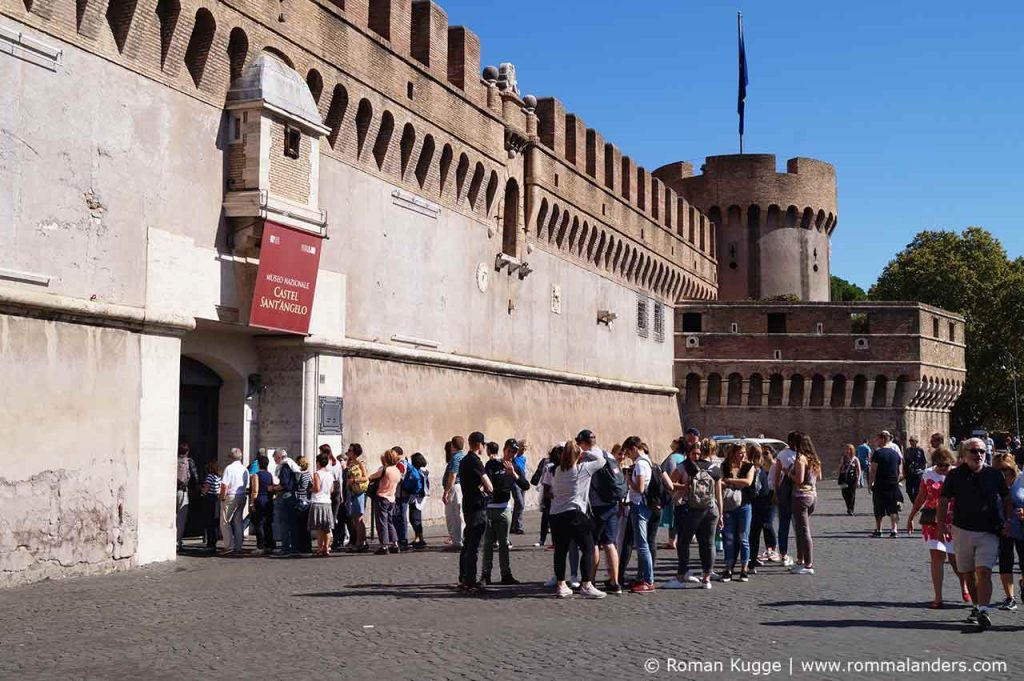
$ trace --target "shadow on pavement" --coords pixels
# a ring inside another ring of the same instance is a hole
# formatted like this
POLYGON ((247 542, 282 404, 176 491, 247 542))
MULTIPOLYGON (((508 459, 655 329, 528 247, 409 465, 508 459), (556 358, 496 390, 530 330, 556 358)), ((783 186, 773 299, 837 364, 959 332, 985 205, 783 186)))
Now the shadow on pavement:
POLYGON ((350 591, 317 592, 294 594, 295 597, 338 598, 371 597, 386 597, 418 599, 423 598, 496 599, 532 598, 553 598, 553 593, 551 589, 538 584, 525 584, 510 586, 490 586, 484 594, 465 594, 460 592, 451 584, 393 584, 369 583, 366 584, 349 585, 350 591))
MULTIPOLYGON (((820 606, 825 607, 889 608, 918 609, 927 609, 929 604, 925 602, 917 602, 869 601, 838 600, 830 599, 821 599, 819 600, 792 600, 763 603, 760 607, 820 606)), ((966 613, 968 608, 951 605, 946 610, 954 610, 961 609, 966 613)))
MULTIPOLYGON (((760 623, 767 626, 825 628, 840 628, 911 629, 953 632, 958 631, 962 634, 985 634, 972 625, 965 625, 961 622, 951 621, 897 620, 859 619, 824 620, 818 619, 808 619, 806 620, 769 621, 760 623)), ((987 632, 1003 632, 1008 633, 1021 631, 1024 627, 1005 626, 993 625, 987 632)))

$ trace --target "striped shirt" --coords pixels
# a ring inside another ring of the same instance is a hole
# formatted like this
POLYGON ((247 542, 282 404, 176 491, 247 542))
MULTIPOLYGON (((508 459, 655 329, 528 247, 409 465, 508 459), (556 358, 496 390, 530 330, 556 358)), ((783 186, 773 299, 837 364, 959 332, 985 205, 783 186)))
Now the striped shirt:
POLYGON ((204 483, 208 488, 206 492, 207 495, 219 495, 221 487, 221 477, 214 473, 210 473, 205 477, 204 483))

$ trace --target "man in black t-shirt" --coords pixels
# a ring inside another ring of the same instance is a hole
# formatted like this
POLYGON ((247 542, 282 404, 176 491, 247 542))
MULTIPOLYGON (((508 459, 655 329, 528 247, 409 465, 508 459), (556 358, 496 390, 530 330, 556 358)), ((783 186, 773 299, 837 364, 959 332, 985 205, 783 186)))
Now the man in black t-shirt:
POLYGON ((952 531, 957 567, 964 576, 974 607, 968 621, 978 624, 979 631, 990 627, 989 605, 992 591, 991 571, 998 558, 1000 533, 1007 532, 1010 524, 999 517, 999 504, 1003 509, 1002 518, 1009 518, 1014 508, 1003 474, 985 465, 986 443, 979 438, 972 438, 965 443, 966 453, 962 464, 947 474, 941 490, 941 498, 937 508, 937 526, 948 531, 950 522, 947 512, 948 501, 953 501, 952 531))
POLYGON ((477 581, 477 563, 480 544, 486 528, 486 499, 493 491, 493 485, 486 473, 481 459, 485 441, 484 433, 474 432, 469 435, 469 450, 460 463, 459 474, 462 497, 462 508, 465 527, 463 533, 463 544, 460 555, 459 590, 468 593, 482 593, 485 587, 477 581))
POLYGON ((901 498, 899 483, 903 478, 902 467, 902 457, 892 445, 892 435, 887 431, 881 431, 877 437, 877 448, 872 455, 870 464, 869 483, 872 493, 875 521, 874 537, 881 537, 881 523, 884 516, 889 516, 891 523, 890 537, 896 538, 899 519, 899 506, 901 498))
POLYGON ((927 467, 927 458, 924 449, 918 446, 918 441, 917 437, 911 437, 907 448, 904 453, 904 470, 905 484, 908 500, 912 503, 917 497, 924 471, 927 467))

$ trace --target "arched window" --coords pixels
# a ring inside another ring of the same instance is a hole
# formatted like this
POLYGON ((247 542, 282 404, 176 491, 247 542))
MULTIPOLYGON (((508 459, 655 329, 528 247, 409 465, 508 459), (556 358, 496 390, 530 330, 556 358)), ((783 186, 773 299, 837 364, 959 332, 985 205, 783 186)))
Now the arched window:
POLYGON ((768 406, 781 406, 783 403, 784 377, 780 374, 772 374, 769 380, 768 406))
POLYGON ((419 187, 422 189, 428 177, 430 168, 433 161, 435 146, 434 138, 429 134, 425 136, 415 170, 415 174, 419 187))
POLYGON ((519 216, 519 188, 515 179, 509 179, 506 185, 503 204, 502 247, 502 252, 513 257, 517 257, 517 248, 519 216))
POLYGON ((909 399, 907 387, 909 382, 908 376, 904 375, 897 376, 892 407, 903 407, 907 406, 906 401, 909 399))
MULTIPOLYGON (((106 13, 106 19, 119 53, 123 53, 126 41, 137 4, 137 0, 109 0, 106 13)), ((26 9, 31 12, 31 0, 26 0, 26 9)))
POLYGON ((382 116, 380 126, 374 143, 372 152, 378 168, 383 170, 394 128, 394 120, 393 116, 389 111, 385 111, 382 116))
POLYGON ((866 402, 867 386, 867 378, 863 375, 855 375, 851 399, 850 407, 864 407, 866 402))
MULTIPOLYGON (((160 29, 160 58, 161 70, 164 67, 178 19, 180 15, 180 0, 158 0, 156 12, 160 29)), ((84 9, 85 0, 79 0, 77 4, 84 9)), ((81 20, 79 15, 79 25, 81 20)))
POLYGON ((887 395, 888 381, 887 377, 883 375, 878 375, 875 380, 872 396, 872 407, 879 408, 887 406, 887 395))
POLYGON ((306 79, 307 85, 312 95, 315 102, 319 104, 323 88, 323 80, 321 74, 314 68, 308 71, 306 79))
POLYGON ((790 380, 789 406, 798 407, 803 406, 804 390, 804 379, 802 375, 797 374, 792 376, 790 380))
POLYGON ((409 162, 415 145, 416 137, 415 130, 411 123, 405 123, 400 142, 400 166, 401 178, 405 177, 409 162))
POLYGON ((247 36, 241 28, 236 27, 231 30, 229 37, 228 50, 230 77, 232 81, 240 77, 247 58, 249 43, 247 36))
POLYGON ((360 158, 370 126, 372 122, 373 114, 372 104, 365 98, 360 101, 355 118, 357 139, 357 158, 360 158))
POLYGON ((751 374, 748 395, 748 406, 760 407, 763 403, 763 377, 758 373, 756 373, 752 375, 751 374))
POLYGON ((194 27, 186 51, 184 61, 196 87, 200 87, 207 62, 210 49, 216 29, 216 23, 211 12, 205 8, 200 8, 196 14, 194 27))
POLYGON ((716 373, 712 373, 708 376, 707 391, 707 397, 706 404, 709 406, 716 406, 720 405, 722 388, 720 374, 716 373))
POLYGON ((824 406, 825 392, 825 377, 819 374, 815 374, 812 378, 811 389, 809 401, 809 406, 819 407, 824 406))
POLYGON ((444 193, 446 183, 448 175, 453 158, 453 151, 451 145, 446 143, 443 148, 440 159, 439 172, 439 180, 440 194, 444 193))
POLYGON ((499 183, 499 179, 496 171, 492 170, 488 180, 488 182, 485 193, 485 212, 490 216, 494 198, 495 198, 499 183))
POLYGON ((685 388, 684 407, 686 413, 692 420, 692 415, 698 412, 700 405, 701 379, 696 373, 691 373, 686 376, 684 384, 685 388))
POLYGON ((743 381, 741 375, 737 373, 731 373, 728 378, 727 405, 737 406, 742 404, 742 385, 743 381))
POLYGON ((834 375, 829 405, 833 408, 841 408, 845 406, 846 385, 847 383, 845 376, 841 375, 834 375))
POLYGON ((332 148, 336 148, 337 146, 348 102, 348 94, 346 89, 341 84, 337 84, 334 89, 331 101, 325 121, 325 126, 329 128, 328 140, 332 148))

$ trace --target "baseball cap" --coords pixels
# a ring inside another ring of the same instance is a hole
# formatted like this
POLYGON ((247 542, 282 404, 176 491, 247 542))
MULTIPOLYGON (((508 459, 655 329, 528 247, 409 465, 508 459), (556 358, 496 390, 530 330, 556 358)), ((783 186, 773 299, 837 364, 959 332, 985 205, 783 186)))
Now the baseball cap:
POLYGON ((695 427, 686 428, 685 435, 691 435, 696 437, 700 437, 700 431, 695 427))
POLYGON ((508 438, 504 444, 504 448, 510 449, 513 451, 519 451, 519 446, 518 441, 514 438, 508 438))
POLYGON ((596 437, 592 431, 588 429, 582 429, 576 437, 576 442, 585 442, 596 439, 596 437))

